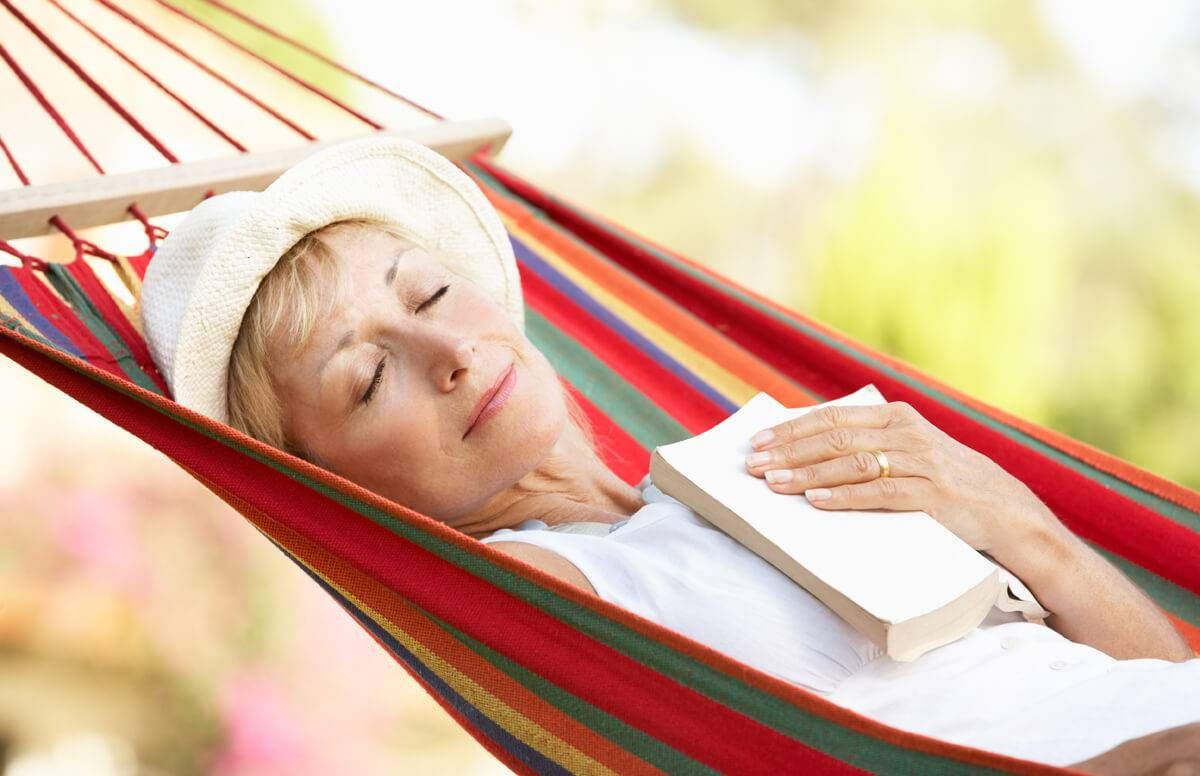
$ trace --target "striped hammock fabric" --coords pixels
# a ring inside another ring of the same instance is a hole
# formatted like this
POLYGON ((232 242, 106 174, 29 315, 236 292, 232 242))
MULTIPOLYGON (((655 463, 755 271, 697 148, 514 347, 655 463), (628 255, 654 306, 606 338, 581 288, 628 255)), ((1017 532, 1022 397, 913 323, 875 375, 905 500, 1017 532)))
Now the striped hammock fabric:
MULTIPOLYGON (((0 266, 0 352, 161 450, 233 507, 342 605, 462 726, 517 773, 684 773, 875 772, 886 773, 1069 772, 898 730, 853 712, 582 591, 445 526, 177 405, 166 397, 130 307, 101 283, 86 260, 59 265, 24 257, 21 267, 0 266)), ((1008 415, 612 223, 540 190, 479 153, 459 165, 482 187, 511 235, 525 288, 528 337, 546 354, 591 418, 605 462, 631 485, 646 473, 652 448, 694 435, 716 424, 760 390, 790 406, 816 404, 873 382, 889 400, 905 400, 947 433, 991 458, 1029 486, 1072 529, 1149 593, 1200 653, 1200 495, 1065 436, 1008 415)), ((154 247, 139 257, 105 255, 134 296, 154 247)))

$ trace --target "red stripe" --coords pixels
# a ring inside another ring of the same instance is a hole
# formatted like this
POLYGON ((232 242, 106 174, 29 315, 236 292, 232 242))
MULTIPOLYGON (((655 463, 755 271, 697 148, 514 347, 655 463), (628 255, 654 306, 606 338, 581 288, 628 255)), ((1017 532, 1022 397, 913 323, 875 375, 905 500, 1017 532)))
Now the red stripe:
POLYGON ((1064 770, 902 731, 837 706, 822 697, 739 662, 707 646, 587 593, 542 571, 316 467, 284 454, 124 380, 121 384, 141 401, 106 386, 109 379, 95 368, 11 330, 0 330, 0 351, 187 467, 203 473, 219 486, 240 494, 247 502, 323 546, 419 606, 435 614, 558 685, 717 770, 750 773, 819 771, 833 773, 861 772, 835 758, 816 751, 666 677, 589 638, 551 616, 435 556, 284 474, 179 423, 169 422, 151 407, 164 407, 182 418, 238 441, 268 458, 292 463, 296 471, 426 529, 432 535, 489 560, 556 593, 830 721, 902 747, 940 754, 963 762, 1039 773, 1060 773, 1064 770), (60 360, 75 362, 82 374, 64 366, 60 360))
MULTIPOLYGON (((970 418, 911 387, 868 366, 769 315, 739 302, 642 248, 627 241, 636 235, 624 239, 586 220, 551 197, 483 159, 476 160, 514 190, 585 241, 716 327, 720 326, 733 339, 789 375, 826 396, 842 396, 872 381, 889 400, 910 402, 925 418, 964 444, 984 454, 1033 490, 1072 531, 1200 596, 1200 535, 1148 508, 970 418)), ((731 287, 743 292, 741 285, 726 280, 731 287)), ((794 317, 805 322, 808 318, 796 313, 794 317)))
POLYGON ((612 331, 607 325, 532 271, 521 265, 522 286, 528 298, 533 300, 533 306, 557 328, 576 341, 694 434, 701 433, 725 419, 728 413, 620 334, 612 331))
POLYGON ((159 372, 145 343, 140 335, 132 326, 113 300, 107 290, 95 275, 92 269, 82 257, 78 257, 66 266, 67 270, 79 283, 103 320, 116 332, 147 376, 151 378, 165 395, 168 391, 166 384, 159 372))
POLYGON ((650 453, 636 440, 585 396, 564 379, 560 377, 576 401, 584 411, 591 423, 600 457, 611 470, 631 485, 640 481, 648 471, 650 453))
POLYGON ((72 341, 89 362, 110 373, 123 379, 129 379, 113 356, 78 317, 74 311, 59 298, 56 294, 34 275, 32 270, 24 266, 19 268, 13 268, 12 274, 40 313, 65 336, 72 341))

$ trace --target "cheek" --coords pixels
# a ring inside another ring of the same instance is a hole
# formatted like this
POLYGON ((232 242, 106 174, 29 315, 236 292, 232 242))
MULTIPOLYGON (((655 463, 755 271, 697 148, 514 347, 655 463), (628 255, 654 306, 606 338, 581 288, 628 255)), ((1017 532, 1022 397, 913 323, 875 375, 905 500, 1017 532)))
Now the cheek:
POLYGON ((342 471, 358 483, 398 502, 430 514, 441 505, 446 486, 459 476, 456 462, 441 452, 436 422, 414 416, 410 408, 388 412, 381 406, 376 417, 342 440, 339 456, 343 465, 342 471))
POLYGON ((539 453, 538 458, 557 440, 568 420, 568 412, 564 395, 564 385, 557 374, 544 358, 540 358, 527 365, 527 372, 523 376, 529 384, 521 398, 520 417, 514 416, 515 433, 510 443, 514 446, 539 453))

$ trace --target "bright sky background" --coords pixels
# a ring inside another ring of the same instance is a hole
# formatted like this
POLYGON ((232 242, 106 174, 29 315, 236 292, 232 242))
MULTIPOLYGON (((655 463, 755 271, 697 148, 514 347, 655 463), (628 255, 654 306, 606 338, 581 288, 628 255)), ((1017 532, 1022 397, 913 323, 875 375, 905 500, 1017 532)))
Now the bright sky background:
MULTIPOLYGON (((376 3, 365 0, 315 0, 329 20, 344 62, 455 119, 497 114, 512 123, 515 132, 500 160, 517 170, 555 169, 585 148, 612 161, 609 174, 621 177, 653 164, 676 133, 688 134, 748 181, 769 185, 785 182, 801 165, 850 174, 872 143, 875 89, 868 79, 851 77, 817 88, 808 76, 812 58, 803 38, 782 34, 771 44, 738 43, 702 29, 682 26, 645 2, 626 0, 592 4, 593 27, 581 26, 576 7, 567 12, 558 4, 496 0, 492 2, 376 3)), ((1200 153, 1191 142, 1200 121, 1200 63, 1196 49, 1200 5, 1186 0, 1158 0, 1133 4, 1048 0, 1039 6, 1046 22, 1096 88, 1128 100, 1152 100, 1179 117, 1179 126, 1162 139, 1162 158, 1200 189, 1200 153)), ((992 54, 982 45, 945 46, 947 82, 941 85, 963 97, 1004 75, 1003 53, 992 54)))

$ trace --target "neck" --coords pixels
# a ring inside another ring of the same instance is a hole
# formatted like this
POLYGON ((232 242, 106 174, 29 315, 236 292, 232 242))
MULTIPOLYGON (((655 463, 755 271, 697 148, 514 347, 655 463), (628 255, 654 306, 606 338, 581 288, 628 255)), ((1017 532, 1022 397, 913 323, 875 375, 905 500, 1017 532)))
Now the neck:
POLYGON ((572 522, 591 521, 613 523, 627 518, 644 505, 639 489, 627 484, 603 463, 575 425, 569 422, 555 446, 537 467, 512 486, 491 499, 482 508, 454 527, 477 539, 489 535, 502 528, 514 528, 526 519, 539 519, 550 525, 572 522))

